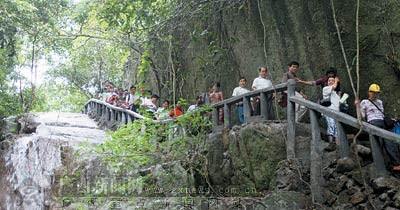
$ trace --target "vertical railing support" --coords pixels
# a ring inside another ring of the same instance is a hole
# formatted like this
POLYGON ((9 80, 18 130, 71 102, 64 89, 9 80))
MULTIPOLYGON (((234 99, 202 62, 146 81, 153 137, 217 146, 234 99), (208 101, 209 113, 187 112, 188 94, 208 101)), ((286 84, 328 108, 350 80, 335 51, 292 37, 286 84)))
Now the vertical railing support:
POLYGON ((111 117, 111 111, 106 105, 106 121, 110 121, 111 117))
POLYGON ((387 173, 381 147, 379 141, 380 140, 379 137, 371 134, 370 133, 369 138, 371 147, 373 158, 373 163, 375 166, 376 172, 377 173, 373 175, 377 177, 384 176, 387 174, 387 173))
POLYGON ((295 87, 296 83, 293 79, 289 79, 287 83, 287 90, 288 88, 287 95, 288 93, 287 101, 288 99, 287 106, 287 146, 286 144, 287 150, 287 159, 291 159, 295 158, 295 103, 291 101, 290 100, 291 97, 295 95, 295 87))
POLYGON ((251 115, 251 106, 250 97, 243 97, 242 104, 243 102, 243 110, 244 118, 244 122, 248 122, 249 119, 251 115))
POLYGON ((338 132, 338 136, 340 152, 340 157, 342 158, 349 157, 349 146, 346 133, 343 127, 343 124, 340 122, 336 120, 335 120, 338 132))
POLYGON ((219 109, 218 107, 214 107, 213 110, 213 117, 212 115, 214 126, 218 126, 219 120, 219 109))
POLYGON ((265 92, 261 92, 263 93, 260 93, 260 115, 264 118, 262 119, 268 120, 269 118, 269 112, 268 107, 269 109, 268 103, 269 103, 267 94, 265 92))
POLYGON ((322 184, 322 159, 320 145, 321 140, 319 124, 318 123, 317 114, 315 110, 310 110, 310 118, 311 124, 312 138, 310 146, 311 152, 310 176, 311 186, 311 191, 316 202, 318 203, 322 203, 323 201, 321 186, 322 184))
POLYGON ((227 104, 224 104, 224 128, 229 128, 231 125, 231 105, 227 104))

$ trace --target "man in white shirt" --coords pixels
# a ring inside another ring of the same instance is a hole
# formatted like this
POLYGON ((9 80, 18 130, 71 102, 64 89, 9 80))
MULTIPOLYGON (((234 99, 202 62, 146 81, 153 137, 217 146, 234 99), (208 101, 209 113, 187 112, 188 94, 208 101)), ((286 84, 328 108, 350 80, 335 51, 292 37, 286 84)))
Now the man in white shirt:
POLYGON ((252 87, 253 90, 257 90, 265 88, 272 87, 272 82, 267 77, 267 67, 264 66, 259 68, 259 77, 255 78, 253 82, 252 87))
POLYGON ((146 108, 146 111, 149 113, 153 114, 155 113, 157 109, 157 104, 156 106, 157 101, 159 98, 159 96, 155 94, 154 93, 150 99, 146 98, 143 98, 142 100, 142 104, 139 106, 146 108))
POLYGON ((200 95, 196 97, 196 103, 191 105, 190 105, 187 111, 190 112, 200 108, 203 103, 204 103, 203 99, 204 98, 200 95))
MULTIPOLYGON (((239 86, 234 89, 233 92, 232 96, 234 97, 237 96, 244 94, 251 91, 245 88, 246 84, 246 79, 243 77, 241 77, 239 81, 239 86)), ((244 122, 243 104, 242 102, 238 102, 237 105, 237 111, 239 119, 240 124, 243 124, 244 122)))
MULTIPOLYGON (((253 82, 252 87, 253 90, 257 90, 271 87, 273 86, 271 80, 270 81, 267 77, 267 67, 264 66, 259 68, 259 77, 255 78, 253 82)), ((257 96, 254 105, 254 113, 255 115, 259 115, 261 112, 260 102, 260 98, 258 97, 257 96)), ((269 112, 269 113, 271 117, 273 113, 272 110, 267 111, 269 112)), ((275 97, 273 96, 272 96, 271 100, 275 97)), ((271 105, 270 107, 272 107, 271 105)))
POLYGON ((130 93, 126 98, 126 102, 127 102, 129 106, 132 111, 136 112, 136 111, 139 106, 140 105, 135 104, 136 100, 138 100, 140 98, 137 94, 136 96, 136 87, 132 85, 130 88, 130 93))

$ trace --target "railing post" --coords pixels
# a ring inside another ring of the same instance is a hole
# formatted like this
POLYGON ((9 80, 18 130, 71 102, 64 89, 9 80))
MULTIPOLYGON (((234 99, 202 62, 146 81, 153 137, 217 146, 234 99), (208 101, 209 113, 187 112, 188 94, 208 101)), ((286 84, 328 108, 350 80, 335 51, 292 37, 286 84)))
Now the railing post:
POLYGON ((310 178, 311 184, 311 190, 317 203, 321 203, 323 202, 321 186, 322 182, 322 160, 320 148, 320 144, 321 140, 319 124, 318 123, 317 114, 315 110, 310 110, 310 116, 312 136, 312 140, 310 146, 311 146, 310 150, 311 150, 310 178))
POLYGON ((249 119, 251 115, 251 108, 250 97, 243 97, 242 101, 243 105, 244 123, 245 121, 246 123, 249 119))
POLYGON ((112 109, 111 111, 106 105, 106 121, 110 121, 111 117, 111 113, 112 109))
POLYGON ((132 122, 132 118, 130 114, 127 113, 127 124, 132 122))
POLYGON ((224 104, 224 128, 229 128, 231 125, 231 105, 227 104, 224 104))
POLYGON ((387 173, 381 147, 379 141, 380 140, 377 136, 370 134, 369 137, 371 148, 372 153, 373 157, 373 163, 375 166, 376 172, 375 176, 377 177, 381 176, 385 176, 387 173))
POLYGON ((347 137, 342 123, 336 120, 335 121, 338 131, 338 136, 340 152, 340 157, 342 158, 349 157, 349 147, 347 137))
POLYGON ((219 120, 219 108, 217 107, 213 107, 213 114, 212 119, 213 117, 214 126, 218 126, 219 120))
POLYGON ((124 112, 123 111, 123 116, 124 122, 123 120, 124 124, 126 124, 128 123, 128 113, 124 112))
POLYGON ((96 104, 96 117, 99 117, 99 114, 100 104, 96 104))
POLYGON ((291 159, 295 158, 295 103, 291 101, 290 100, 291 97, 295 95, 295 87, 296 83, 293 79, 289 79, 287 83, 287 95, 288 93, 287 101, 288 99, 287 106, 287 155, 287 159, 291 159))
POLYGON ((268 107, 269 109, 268 102, 269 104, 268 98, 266 93, 262 92, 261 94, 260 92, 260 115, 266 120, 270 119, 269 118, 269 114, 268 111, 269 113, 268 107))

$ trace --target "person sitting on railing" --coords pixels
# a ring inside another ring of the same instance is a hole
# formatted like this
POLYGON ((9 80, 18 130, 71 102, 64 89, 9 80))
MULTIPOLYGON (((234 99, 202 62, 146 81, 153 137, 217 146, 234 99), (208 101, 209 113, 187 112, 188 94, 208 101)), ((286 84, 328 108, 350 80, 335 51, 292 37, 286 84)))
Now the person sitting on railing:
POLYGON ((159 120, 164 120, 169 119, 169 102, 168 100, 164 100, 162 103, 162 107, 159 107, 155 113, 156 119, 159 120))
MULTIPOLYGON (((376 84, 370 84, 368 94, 368 99, 361 100, 361 104, 359 99, 355 99, 355 105, 359 107, 363 120, 365 120, 369 123, 373 125, 381 128, 385 128, 384 121, 384 109, 382 101, 378 99, 378 95, 381 90, 380 86, 376 84)), ((391 160, 393 165, 393 170, 400 171, 400 153, 397 144, 393 142, 388 140, 380 139, 380 146, 385 149, 386 149, 387 153, 391 160)))
MULTIPOLYGON (((223 94, 221 90, 220 92, 220 84, 219 82, 215 82, 213 86, 209 92, 210 103, 213 104, 217 103, 223 100, 223 94)), ((219 108, 218 111, 218 119, 220 123, 223 123, 223 108, 219 108)))
MULTIPOLYGON (((246 84, 246 78, 244 77, 240 77, 239 82, 239 86, 234 89, 232 95, 234 97, 244 94, 248 92, 250 92, 251 91, 245 88, 246 84)), ((241 101, 236 104, 237 106, 237 112, 240 124, 243 124, 244 122, 244 121, 243 102, 241 101)))
MULTIPOLYGON (((295 92, 295 96, 296 96, 307 99, 307 95, 304 93, 298 81, 300 81, 302 80, 298 78, 296 74, 299 69, 299 63, 296 61, 291 61, 288 65, 288 72, 284 73, 282 80, 282 83, 284 83, 288 81, 289 79, 293 79, 297 82, 295 92)), ((295 116, 296 122, 300 122, 307 110, 306 107, 302 106, 301 106, 296 103, 295 108, 295 116)))
POLYGON ((139 107, 140 106, 136 103, 137 101, 140 97, 137 95, 136 94, 136 88, 133 84, 130 88, 130 92, 128 96, 126 97, 126 101, 128 105, 130 110, 136 112, 139 107))
MULTIPOLYGON (((331 106, 330 104, 329 108, 334 110, 339 111, 340 96, 337 94, 336 90, 339 82, 339 78, 335 77, 329 77, 328 80, 328 86, 324 87, 322 91, 323 99, 330 100, 331 106)), ((326 116, 325 117, 327 124, 327 133, 328 139, 330 144, 326 150, 331 151, 335 149, 336 148, 335 143, 339 146, 339 140, 337 137, 338 133, 337 132, 337 127, 334 119, 330 117, 326 116)))
MULTIPOLYGON (((259 77, 255 78, 252 84, 252 90, 257 90, 271 87, 273 86, 271 80, 267 78, 268 71, 266 66, 263 66, 259 68, 259 77)), ((254 113, 255 115, 259 115, 261 113, 260 106, 260 97, 256 97, 256 99, 254 105, 254 113)))

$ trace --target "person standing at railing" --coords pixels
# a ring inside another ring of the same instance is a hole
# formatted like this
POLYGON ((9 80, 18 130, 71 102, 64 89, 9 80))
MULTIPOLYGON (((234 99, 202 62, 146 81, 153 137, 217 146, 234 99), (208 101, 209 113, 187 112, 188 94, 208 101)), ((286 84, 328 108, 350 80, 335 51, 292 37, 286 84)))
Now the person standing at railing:
POLYGON ((189 106, 188 110, 186 111, 189 112, 194 111, 198 109, 204 104, 203 97, 200 95, 199 94, 196 98, 196 103, 189 106))
MULTIPOLYGON (((298 78, 296 74, 298 72, 299 68, 299 63, 296 61, 291 61, 288 65, 288 72, 284 73, 283 77, 282 78, 282 83, 286 83, 289 79, 293 79, 297 82, 296 85, 295 92, 295 96, 296 96, 307 99, 307 96, 303 91, 300 85, 299 81, 301 81, 302 80, 298 78)), ((295 119, 298 123, 305 114, 307 109, 303 106, 301 106, 296 103, 295 108, 295 119)))
MULTIPOLYGON (((268 72, 267 67, 265 66, 263 66, 259 68, 259 77, 255 78, 252 84, 252 90, 258 90, 271 87, 273 86, 271 80, 267 78, 268 72)), ((260 97, 256 97, 256 99, 254 105, 254 113, 255 115, 259 115, 261 112, 260 101, 260 97)), ((272 99, 275 96, 272 96, 271 101, 272 99)))
MULTIPOLYGON (((329 108, 339 112, 340 97, 337 93, 336 89, 337 89, 339 81, 339 77, 329 77, 327 81, 328 82, 328 86, 324 87, 322 91, 323 99, 328 100, 330 100, 331 106, 330 104, 329 108)), ((327 133, 328 139, 330 144, 326 150, 332 150, 336 149, 335 142, 338 146, 339 144, 337 136, 337 127, 334 119, 330 117, 326 116, 325 117, 327 124, 327 133)))
MULTIPOLYGON (((217 103, 223 100, 223 94, 221 90, 220 92, 220 84, 219 82, 215 82, 213 86, 209 92, 210 103, 213 104, 217 103)), ((223 123, 223 108, 219 108, 218 111, 218 119, 220 123, 223 123)))
MULTIPOLYGON (((375 84, 371 84, 368 91, 368 98, 361 101, 358 99, 355 100, 355 105, 359 107, 361 114, 362 118, 371 124, 378 127, 383 128, 385 127, 384 122, 384 109, 382 101, 377 97, 381 91, 380 85, 375 84)), ((380 138, 379 143, 382 149, 386 149, 387 153, 391 160, 393 165, 392 169, 396 171, 400 171, 400 153, 397 144, 388 140, 383 140, 385 139, 380 138)))
POLYGON ((146 97, 142 99, 142 104, 140 106, 141 108, 145 108, 146 112, 152 116, 154 116, 154 114, 157 110, 157 101, 159 98, 160 97, 156 94, 153 94, 150 99, 146 97))
MULTIPOLYGON (((239 82, 239 86, 234 89, 232 95, 234 97, 244 94, 251 91, 245 88, 246 84, 246 80, 245 77, 240 77, 239 82)), ((244 122, 244 121, 243 102, 241 101, 236 104, 237 106, 237 112, 240 124, 243 124, 244 122)))
POLYGON ((136 104, 136 101, 140 98, 137 94, 136 96, 136 87, 132 85, 130 88, 130 94, 127 96, 126 101, 128 103, 129 107, 130 110, 136 112, 139 107, 139 106, 140 105, 136 104))
POLYGON ((159 120, 164 120, 169 119, 169 111, 170 113, 169 106, 169 102, 168 100, 164 100, 162 103, 162 107, 159 107, 155 113, 156 119, 159 120))
POLYGON ((176 118, 182 115, 183 114, 183 110, 181 104, 181 102, 179 101, 177 101, 172 108, 169 113, 170 118, 176 118))

